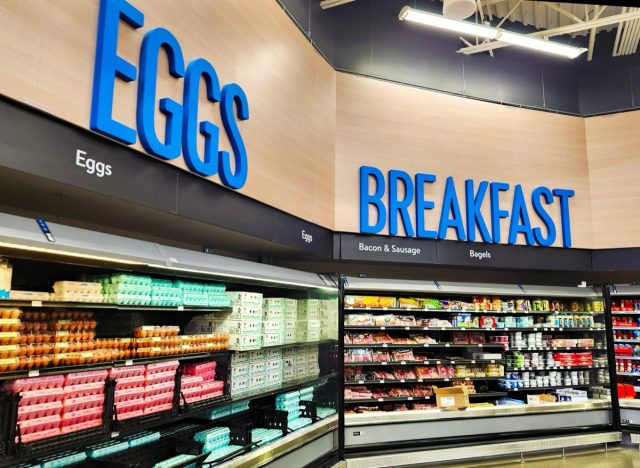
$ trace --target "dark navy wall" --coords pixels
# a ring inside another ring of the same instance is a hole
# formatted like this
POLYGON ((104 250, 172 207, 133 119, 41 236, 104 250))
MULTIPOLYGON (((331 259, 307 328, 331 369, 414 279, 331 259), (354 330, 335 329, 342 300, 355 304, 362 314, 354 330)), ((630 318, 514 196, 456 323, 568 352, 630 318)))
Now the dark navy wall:
MULTIPOLYGON (((420 9, 441 12, 441 2, 431 0, 359 0, 323 11, 319 6, 320 0, 278 0, 307 37, 334 67, 339 70, 408 84, 454 94, 512 105, 578 115, 590 115, 623 111, 640 108, 640 54, 628 57, 611 57, 613 33, 600 33, 597 40, 594 61, 586 62, 586 54, 575 60, 553 57, 512 47, 495 50, 493 57, 486 53, 467 55, 456 53, 462 44, 457 35, 436 31, 414 24, 398 21, 398 12, 407 4, 420 9)), ((587 38, 560 37, 553 40, 584 46, 587 38)), ((518 28, 517 24, 508 22, 506 27, 512 30, 518 28)))

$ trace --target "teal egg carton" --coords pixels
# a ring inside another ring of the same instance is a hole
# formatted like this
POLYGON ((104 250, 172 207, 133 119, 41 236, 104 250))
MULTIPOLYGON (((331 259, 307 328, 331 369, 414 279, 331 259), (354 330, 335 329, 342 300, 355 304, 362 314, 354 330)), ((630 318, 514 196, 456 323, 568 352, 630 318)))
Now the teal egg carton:
POLYGON ((131 448, 144 445, 160 440, 160 432, 155 432, 146 431, 127 437, 124 440, 128 442, 129 448, 131 448))
POLYGON ((326 418, 335 414, 336 414, 336 409, 329 407, 317 407, 317 416, 322 419, 326 418))
POLYGON ((209 453, 229 445, 230 441, 231 440, 227 437, 226 439, 217 440, 206 443, 203 447, 202 452, 205 453, 209 453))
MULTIPOLYGON (((169 459, 159 462, 154 465, 154 468, 172 468, 194 459, 195 455, 186 454, 182 454, 173 457, 169 459)), ((192 466, 194 467, 197 465, 193 464, 184 468, 188 468, 192 466)))
POLYGON ((183 290, 181 288, 169 287, 159 287, 151 286, 151 294, 153 295, 171 297, 176 296, 180 296, 183 294, 183 290))
POLYGON ((252 442, 257 442, 257 446, 263 446, 281 438, 282 436, 282 430, 273 429, 257 428, 252 430, 252 442))
POLYGON ((237 445, 228 445, 228 446, 220 448, 211 452, 205 461, 205 463, 211 463, 217 460, 225 457, 232 453, 238 451, 244 447, 237 445))
POLYGON ((196 433, 194 436, 194 440, 205 443, 209 443, 213 441, 229 439, 230 429, 227 427, 215 427, 196 433))
POLYGON ((123 305, 151 305, 151 296, 119 294, 109 294, 105 296, 105 302, 123 305))
POLYGON ((41 465, 42 464, 29 462, 30 463, 21 463, 16 465, 12 465, 12 467, 10 468, 40 468, 43 466, 41 465))
POLYGON ((208 293, 208 305, 211 307, 231 307, 231 298, 223 294, 219 294, 215 293, 216 294, 208 293))
POLYGON ((87 447, 86 454, 91 458, 95 459, 111 455, 112 454, 129 449, 129 442, 126 440, 116 440, 112 441, 109 441, 93 445, 87 447))
POLYGON ((185 292, 195 292, 204 293, 204 284, 202 283, 193 282, 177 280, 178 281, 173 281, 173 287, 180 288, 185 292))
POLYGON ((151 286, 149 285, 130 284, 124 283, 117 283, 111 284, 103 285, 103 294, 113 294, 136 295, 150 295, 152 290, 151 286))
POLYGON ((121 283, 133 285, 138 285, 149 286, 152 284, 152 280, 150 277, 141 275, 121 274, 114 274, 110 276, 110 282, 114 284, 121 283))
POLYGON ((219 419, 220 418, 229 416, 234 413, 232 413, 232 405, 225 405, 227 406, 220 407, 212 410, 204 415, 202 416, 205 418, 211 420, 219 419))
POLYGON ((299 409, 300 404, 300 400, 288 400, 290 401, 282 402, 276 402, 276 409, 288 411, 289 410, 299 409))
POLYGON ((56 468, 63 467, 75 464, 82 462, 88 458, 85 452, 77 452, 67 451, 61 453, 42 458, 41 463, 42 468, 56 468))
POLYGON ((249 410, 249 407, 250 401, 248 400, 245 401, 231 404, 230 407, 231 414, 235 414, 241 412, 243 412, 249 410))
POLYGON ((312 424, 312 419, 310 418, 298 418, 288 423, 288 428, 293 431, 299 430, 312 424))
POLYGON ((150 300, 150 304, 154 306, 179 306, 183 305, 182 295, 177 296, 173 297, 167 296, 160 296, 152 295, 150 300))
POLYGON ((154 287, 172 287, 173 281, 168 279, 151 278, 151 286, 154 287))
POLYGON ((223 294, 224 293, 226 289, 226 285, 222 284, 205 283, 204 285, 203 283, 203 292, 211 294, 215 293, 219 294, 223 294))
POLYGON ((299 408, 298 409, 290 410, 286 410, 288 414, 287 418, 289 422, 296 420, 300 418, 301 412, 299 408))
POLYGON ((200 306, 205 307, 209 306, 209 297, 207 294, 199 292, 184 292, 183 297, 183 304, 186 306, 200 306))

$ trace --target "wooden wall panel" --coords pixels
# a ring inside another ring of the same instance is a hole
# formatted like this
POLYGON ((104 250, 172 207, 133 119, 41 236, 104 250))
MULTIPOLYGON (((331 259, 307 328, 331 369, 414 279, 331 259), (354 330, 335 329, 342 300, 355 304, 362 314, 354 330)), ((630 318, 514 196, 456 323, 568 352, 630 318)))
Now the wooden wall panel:
POLYGON ((586 118, 585 123, 587 135, 587 148, 590 172, 593 219, 594 245, 598 248, 636 247, 640 245, 640 110, 626 113, 586 118))
MULTIPOLYGON (((201 57, 209 60, 216 69, 222 84, 234 81, 243 87, 248 97, 251 118, 240 125, 249 156, 249 177, 242 193, 283 210, 327 227, 334 227, 335 72, 313 48, 274 0, 131 0, 132 4, 145 13, 145 28, 135 31, 124 25, 120 26, 119 54, 136 64, 143 33, 157 26, 165 27, 178 38, 186 61, 201 57)), ((98 10, 98 0, 3 0, 0 4, 0 52, 2 93, 12 98, 38 107, 79 126, 88 127, 89 121, 98 10)), ((113 115, 124 123, 134 127, 136 84, 117 82, 113 115)), ((182 83, 166 76, 166 58, 161 54, 159 67, 158 96, 181 97, 182 83)), ((201 94, 200 117, 219 123, 218 109, 212 111, 201 94)), ((228 140, 223 136, 220 146, 229 150, 228 140)), ((156 122, 157 130, 165 124, 159 117, 156 122)), ((181 158, 172 163, 184 168, 181 158)))
MULTIPOLYGON (((336 229, 357 233, 359 219, 358 168, 364 164, 376 166, 384 172, 390 169, 401 169, 410 173, 421 172, 437 174, 438 180, 429 194, 437 203, 441 198, 447 176, 454 176, 462 209, 465 179, 504 181, 514 185, 520 182, 527 193, 539 185, 576 190, 576 196, 570 201, 573 247, 592 247, 590 189, 583 118, 514 108, 431 92, 381 81, 338 73, 337 78, 336 193, 336 229)), ((512 192, 501 201, 501 207, 510 208, 512 192)), ((435 229, 438 219, 427 220, 427 228, 435 229)), ((506 240, 508 225, 503 221, 502 238, 506 240)), ((551 214, 558 225, 559 212, 556 208, 551 214)), ((455 237, 450 229, 449 238, 455 237)), ((485 207, 490 208, 486 198, 485 207)))

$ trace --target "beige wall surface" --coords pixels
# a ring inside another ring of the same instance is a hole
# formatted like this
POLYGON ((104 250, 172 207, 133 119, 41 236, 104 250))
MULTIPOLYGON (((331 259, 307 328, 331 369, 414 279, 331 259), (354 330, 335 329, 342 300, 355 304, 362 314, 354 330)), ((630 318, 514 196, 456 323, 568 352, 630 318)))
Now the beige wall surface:
POLYGON ((636 247, 640 245, 640 111, 587 118, 585 122, 587 137, 587 149, 590 173, 593 219, 594 246, 598 248, 636 247))
MULTIPOLYGON (((251 119, 239 125, 247 148, 249 164, 249 178, 240 192, 263 202, 327 227, 333 227, 334 217, 335 72, 313 48, 275 0, 130 0, 132 4, 145 14, 144 28, 133 30, 121 22, 119 35, 118 54, 137 65, 140 45, 145 32, 155 27, 164 27, 174 34, 180 43, 186 62, 202 56, 215 67, 222 85, 233 81, 242 86, 248 98, 251 119)), ((1 0, 0 5, 0 92, 9 97, 38 107, 77 125, 88 128, 89 122, 99 0, 1 0)), ((134 128, 137 84, 117 81, 114 102, 114 118, 134 128)), ((182 82, 168 76, 166 55, 160 54, 157 97, 171 97, 181 102, 182 82)), ((219 124, 219 112, 206 101, 201 89, 199 120, 206 119, 219 124)), ((225 135, 221 131, 221 149, 231 149, 225 135)), ((164 125, 162 118, 156 118, 156 129, 161 130, 164 125)), ((180 158, 171 163, 186 168, 180 158)))
MULTIPOLYGON (((507 182, 512 186, 522 184, 526 196, 538 185, 576 190, 570 202, 573 247, 592 247, 590 189, 583 118, 520 109, 426 91, 396 84, 339 73, 337 77, 336 196, 336 227, 339 231, 359 231, 359 167, 364 164, 378 167, 384 173, 390 169, 400 169, 412 174, 419 172, 435 174, 438 180, 428 191, 426 197, 441 203, 446 177, 453 176, 464 217, 464 180, 468 179, 507 182)), ((500 208, 510 210, 513 191, 501 196, 500 208)), ((557 202, 549 209, 558 228, 559 224, 559 210, 557 202)), ((427 220, 427 228, 436 230, 438 219, 432 215, 427 220)), ((506 220, 501 223, 502 241, 506 240, 509 225, 506 220)), ((483 204, 485 220, 489 221, 489 201, 487 195, 483 204)), ((455 238, 455 232, 450 228, 447 238, 455 238)), ((529 204, 530 219, 536 219, 529 204)), ((559 236, 554 245, 562 245, 559 236)), ((437 205, 432 213, 439 214, 437 205)), ((521 235, 518 243, 524 243, 521 235)))

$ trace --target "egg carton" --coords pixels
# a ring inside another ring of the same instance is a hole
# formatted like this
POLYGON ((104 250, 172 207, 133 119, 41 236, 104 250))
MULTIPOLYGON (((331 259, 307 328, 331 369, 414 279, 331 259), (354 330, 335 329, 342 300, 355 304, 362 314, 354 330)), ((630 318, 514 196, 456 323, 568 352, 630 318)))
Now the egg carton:
POLYGON ((134 285, 149 286, 152 284, 152 280, 150 277, 141 275, 121 274, 113 274, 107 278, 109 283, 116 284, 127 284, 134 285))

